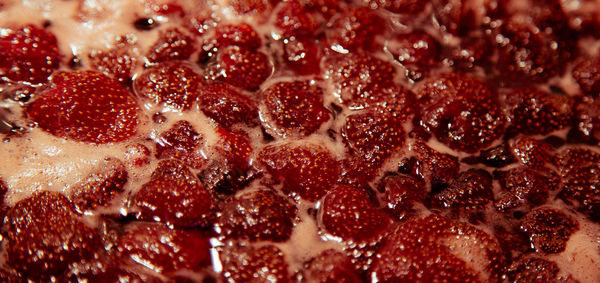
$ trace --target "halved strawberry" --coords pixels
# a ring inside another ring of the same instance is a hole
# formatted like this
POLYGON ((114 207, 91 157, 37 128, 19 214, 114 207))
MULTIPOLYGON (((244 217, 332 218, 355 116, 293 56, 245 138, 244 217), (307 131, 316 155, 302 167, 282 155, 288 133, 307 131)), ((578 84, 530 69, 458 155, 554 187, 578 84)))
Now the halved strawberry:
POLYGON ((564 278, 559 278, 560 267, 554 262, 538 257, 523 256, 520 257, 509 265, 506 272, 507 278, 510 282, 558 282, 562 281, 571 282, 567 280, 559 280, 564 278))
POLYGON ((460 173, 454 180, 450 182, 448 187, 434 196, 435 200, 443 207, 455 209, 474 210, 482 210, 485 206, 493 200, 492 181, 492 176, 487 172, 483 170, 470 169, 460 173))
POLYGON ((374 265, 371 278, 375 278, 380 282, 476 282, 487 281, 492 282, 500 280, 500 272, 503 261, 501 248, 495 239, 481 230, 471 225, 451 220, 432 213, 430 216, 411 219, 401 225, 389 236, 385 240, 374 265))
POLYGON ((440 60, 439 61, 441 46, 437 41, 437 40, 427 33, 423 31, 414 31, 411 33, 398 35, 386 42, 386 46, 389 51, 394 57, 394 59, 404 66, 407 70, 407 77, 414 81, 421 80, 431 68, 439 64, 440 60))
POLYGON ((480 22, 485 14, 485 7, 479 3, 476 5, 468 1, 452 0, 435 0, 433 6, 435 18, 444 30, 456 35, 463 35, 479 27, 482 23, 480 22))
POLYGON ((242 23, 237 25, 221 25, 217 26, 215 30, 216 46, 222 48, 235 45, 245 49, 252 50, 257 50, 262 44, 261 39, 258 34, 253 27, 246 23, 242 23))
POLYGON ((305 268, 301 272, 300 277, 308 282, 327 283, 339 282, 340 283, 358 283, 363 282, 354 267, 349 257, 338 251, 331 249, 329 249, 322 252, 305 264, 305 268))
POLYGON ((394 13, 405 15, 416 15, 423 11, 429 1, 425 2, 419 0, 362 0, 362 3, 367 6, 373 8, 373 7, 382 8, 394 13))
POLYGON ((224 83, 216 83, 201 87, 198 99, 198 106, 204 114, 218 123, 225 128, 229 128, 235 124, 242 123, 249 125, 253 125, 258 124, 258 111, 254 101, 249 97, 228 84, 224 83))
POLYGON ((441 153, 430 147, 425 143, 421 141, 417 141, 411 145, 411 148, 416 155, 416 167, 414 173, 429 181, 442 181, 447 183, 454 179, 458 175, 460 167, 457 157, 446 153, 441 153))
POLYGON ((0 33, 0 78, 16 81, 25 81, 35 84, 45 82, 50 75, 59 67, 60 57, 57 40, 51 32, 33 25, 28 25, 14 29, 8 29, 0 33))
POLYGON ((575 143, 585 143, 594 144, 594 142, 600 141, 600 98, 594 98, 590 96, 582 96, 576 98, 576 103, 573 109, 574 115, 572 122, 572 127, 569 133, 568 138, 569 141, 575 143))
POLYGON ((321 210, 321 223, 324 229, 333 236, 339 237, 343 240, 350 241, 358 243, 375 241, 383 235, 392 224, 392 219, 372 202, 366 191, 360 188, 344 185, 338 185, 328 192, 324 198, 321 210))
POLYGON ((250 282, 268 280, 275 282, 289 282, 290 280, 288 273, 288 266, 283 253, 280 249, 273 245, 263 245, 255 247, 251 246, 244 246, 234 245, 225 247, 219 254, 219 258, 222 264, 223 269, 221 273, 223 281, 234 282, 250 282))
POLYGON ((422 107, 415 119, 415 126, 422 127, 437 138, 441 142, 454 149, 469 152, 474 152, 486 147, 503 135, 505 120, 498 101, 496 88, 487 82, 462 73, 447 73, 435 78, 427 79, 417 92, 419 98, 418 102, 422 107))
POLYGON ((582 60, 573 68, 572 73, 573 78, 574 78, 583 92, 593 95, 598 95, 600 92, 600 58, 586 58, 582 60))
POLYGON ((146 56, 149 62, 154 63, 165 62, 175 60, 187 60, 195 51, 195 40, 183 31, 177 28, 171 28, 161 32, 157 41, 150 47, 150 51, 146 56))
POLYGON ((181 110, 189 110, 199 94, 199 89, 203 83, 203 78, 190 67, 181 62, 169 62, 159 64, 153 67, 146 69, 139 77, 134 80, 134 89, 138 95, 150 98, 155 104, 163 104, 181 110))
POLYGON ((97 232, 83 223, 75 212, 73 204, 64 195, 54 192, 39 192, 30 197, 19 202, 8 211, 4 228, 6 237, 9 244, 6 247, 6 264, 18 271, 30 280, 39 281, 49 281, 53 277, 59 276, 67 269, 69 264, 91 259, 99 255, 103 250, 103 245, 97 232))
POLYGON ((161 134, 156 141, 156 157, 159 159, 176 159, 195 169, 199 169, 206 163, 206 159, 203 155, 202 151, 202 147, 204 143, 204 139, 202 135, 196 132, 190 122, 182 120, 175 123, 168 131, 161 134))
POLYGON ((252 90, 256 89, 271 75, 273 67, 267 55, 259 51, 246 50, 238 46, 229 46, 218 53, 217 60, 218 64, 213 72, 213 76, 232 85, 245 89, 252 90))
POLYGON ((547 92, 530 88, 518 88, 507 95, 505 103, 509 112, 508 117, 509 126, 506 133, 510 134, 523 133, 532 135, 537 134, 547 134, 553 131, 562 129, 570 125, 573 114, 571 110, 573 106, 573 100, 567 96, 547 93, 547 92))
POLYGON ((575 208, 587 214, 593 221, 600 222, 600 190, 597 189, 600 187, 600 175, 597 173, 600 172, 600 154, 585 148, 575 147, 567 149, 560 153, 557 157, 560 174, 562 178, 562 189, 558 196, 575 208))
POLYGON ((264 241, 283 242, 289 239, 293 229, 297 211, 295 204, 285 197, 280 196, 274 191, 266 189, 246 192, 235 196, 226 201, 223 205, 221 214, 218 222, 222 235, 229 239, 243 239, 251 241, 264 241))
POLYGON ((90 71, 77 71, 56 73, 52 78, 52 84, 50 88, 41 92, 35 100, 28 107, 26 111, 30 118, 42 129, 56 136, 83 142, 96 143, 100 144, 123 141, 131 137, 135 134, 140 109, 136 101, 128 90, 117 81, 102 74, 90 71))
POLYGON ((183 164, 175 160, 166 160, 159 163, 155 171, 153 172, 151 180, 143 185, 141 189, 131 196, 130 203, 131 208, 139 219, 151 221, 157 221, 181 227, 189 227, 194 226, 207 227, 213 223, 215 209, 212 197, 203 185, 189 169, 183 164))
POLYGON ((123 83, 128 84, 131 82, 133 71, 137 64, 139 59, 134 52, 136 40, 133 36, 123 36, 117 38, 115 42, 109 50, 101 50, 93 49, 88 56, 90 60, 91 67, 101 72, 118 80, 123 83))
POLYGON ((320 128, 322 124, 330 120, 330 112, 323 106, 323 91, 319 87, 312 85, 307 81, 297 81, 293 82, 282 82, 274 84, 265 90, 262 95, 262 99, 265 105, 265 111, 261 117, 266 125, 268 130, 283 136, 297 135, 306 136, 311 134, 320 128))
POLYGON ((553 151, 552 147, 548 144, 528 137, 524 137, 515 141, 511 147, 515 157, 524 165, 530 168, 538 170, 544 170, 544 168, 552 167, 553 157, 553 151))
POLYGON ((85 181, 81 182, 71 189, 72 193, 69 197, 76 207, 81 211, 92 210, 100 206, 105 206, 109 204, 117 194, 123 192, 124 186, 128 180, 128 173, 124 165, 120 160, 114 159, 106 159, 97 166, 97 171, 86 177, 85 181))
POLYGON ((155 272, 165 275, 181 270, 199 271, 211 264, 210 245, 208 237, 192 230, 187 230, 173 229, 161 223, 135 223, 125 227, 125 232, 119 238, 116 244, 116 248, 119 258, 126 263, 133 264, 138 264, 155 272))
POLYGON ((559 210, 551 208, 538 208, 528 213, 522 221, 520 229, 529 236, 531 243, 531 247, 540 252, 549 254, 562 252, 566 247, 567 242, 572 234, 579 230, 579 224, 576 219, 559 210))
POLYGON ((558 185, 559 179, 553 174, 535 171, 531 169, 523 167, 518 167, 502 173, 499 181, 502 187, 505 191, 495 203, 496 208, 502 211, 514 209, 524 206, 527 207, 533 207, 544 204, 548 199, 550 192, 558 189, 558 185))
POLYGON ((290 38, 283 41, 284 46, 283 47, 284 52, 283 56, 283 60, 290 69, 294 70, 297 74, 302 75, 319 74, 321 70, 320 64, 323 52, 321 46, 312 38, 304 39, 306 38, 290 38))
POLYGON ((338 162, 329 150, 322 146, 307 143, 300 145, 290 143, 288 144, 267 146, 260 151, 257 158, 259 164, 265 168, 267 172, 271 175, 274 182, 282 183, 284 192, 297 196, 309 201, 315 201, 319 199, 328 192, 339 177, 339 166, 338 162))
POLYGON ((391 174, 383 177, 379 182, 378 187, 379 191, 384 192, 384 199, 386 208, 390 210, 393 214, 393 215, 399 219, 403 219, 413 211, 413 207, 415 204, 423 202, 426 196, 425 183, 420 179, 411 175, 401 174, 391 174))
POLYGON ((372 50, 374 46, 375 36, 384 32, 387 27, 386 21, 382 18, 374 11, 366 7, 355 7, 346 9, 336 20, 331 28, 326 31, 328 41, 332 49, 358 50, 361 49, 368 50, 372 50))

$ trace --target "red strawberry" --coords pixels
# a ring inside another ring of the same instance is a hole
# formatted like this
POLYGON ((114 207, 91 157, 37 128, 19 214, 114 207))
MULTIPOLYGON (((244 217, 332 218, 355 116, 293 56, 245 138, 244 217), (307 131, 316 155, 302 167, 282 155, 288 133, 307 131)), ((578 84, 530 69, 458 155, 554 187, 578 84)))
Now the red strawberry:
POLYGON ((89 54, 90 63, 92 68, 116 79, 123 83, 128 84, 131 80, 133 71, 137 64, 139 59, 136 55, 135 51, 135 45, 136 39, 131 36, 124 36, 122 37, 118 37, 112 48, 106 51, 93 49, 89 54))
POLYGON ((241 131, 234 131, 230 132, 221 128, 217 130, 220 141, 215 148, 219 155, 209 160, 209 163, 199 175, 202 182, 210 191, 218 193, 231 194, 244 188, 251 181, 259 175, 250 166, 250 159, 253 149, 247 134, 241 131))
MULTIPOLYGON (((517 139, 512 146, 512 150, 516 158, 524 165, 530 168, 539 170, 543 170, 548 167, 552 167, 553 157, 553 150, 550 145, 545 143, 528 137, 517 139)), ((529 128, 528 131, 532 131, 529 128)))
POLYGON ((227 2, 239 15, 246 14, 265 14, 271 10, 272 6, 269 0, 228 0, 227 2))
POLYGON ((524 205, 528 207, 532 207, 544 204, 547 200, 549 196, 549 192, 558 189, 557 185, 558 181, 557 176, 534 171, 524 167, 520 167, 503 172, 500 183, 505 191, 502 195, 500 199, 495 202, 496 208, 502 211, 518 208, 524 205))
POLYGON ((580 229, 577 221, 572 217, 559 210, 548 208, 538 208, 528 213, 522 221, 520 229, 529 236, 531 243, 531 247, 537 251, 550 254, 563 252, 566 247, 567 242, 572 234, 580 229))
POLYGON ((331 249, 322 252, 305 264, 306 267, 301 272, 302 279, 308 282, 327 283, 332 283, 336 282, 343 283, 358 283, 363 282, 354 267, 349 257, 338 251, 331 249))
POLYGON ((448 188, 437 194, 434 197, 441 206, 454 209, 475 210, 482 210, 486 204, 490 203, 493 199, 492 182, 492 178, 490 174, 483 170, 468 169, 470 170, 462 172, 451 183, 450 181, 448 188))
POLYGON ((305 75, 318 74, 321 72, 320 67, 321 58, 323 52, 321 46, 312 39, 296 38, 283 40, 284 45, 283 49, 284 51, 283 58, 288 67, 300 75, 305 75))
POLYGON ((391 52, 395 59, 407 69, 406 73, 408 78, 414 81, 420 80, 431 68, 439 64, 439 60, 441 47, 437 40, 424 31, 413 31, 412 33, 399 35, 386 42, 387 49, 391 52))
POLYGON ((135 134, 138 121, 139 106, 131 94, 118 82, 102 74, 90 71, 78 71, 74 72, 63 72, 55 74, 52 79, 52 86, 39 94, 37 98, 27 109, 27 115, 44 130, 56 136, 83 142, 96 143, 102 144, 126 140, 135 134))
POLYGON ((259 153, 257 159, 260 165, 264 167, 269 174, 271 174, 273 181, 283 183, 282 189, 287 193, 309 201, 315 201, 319 199, 329 191, 339 176, 339 163, 327 148, 321 146, 306 143, 301 145, 292 144, 274 145, 268 146, 262 149, 259 153))
POLYGON ((173 127, 166 132, 161 134, 156 141, 156 157, 159 159, 177 159, 196 170, 200 168, 207 162, 202 152, 202 148, 204 143, 204 139, 202 135, 196 132, 192 125, 188 121, 182 120, 174 124, 173 127))
POLYGON ((413 16, 418 14, 422 12, 427 5, 425 4, 430 1, 412 0, 364 0, 362 1, 366 6, 371 7, 383 8, 394 13, 413 16))
POLYGON ((454 149, 469 152, 475 152, 490 145, 493 141, 502 136, 504 129, 504 118, 498 101, 495 87, 482 80, 459 73, 446 73, 436 78, 428 79, 418 90, 419 103, 422 107, 415 120, 418 126, 422 127, 429 132, 436 136, 439 141, 454 149))
POLYGON ((371 200, 367 192, 362 189, 345 185, 338 185, 331 190, 324 198, 321 210, 322 211, 321 222, 325 230, 332 235, 340 238, 346 241, 361 242, 369 242, 378 239, 390 226, 392 222, 391 218, 376 206, 371 200))
POLYGON ((132 264, 137 263, 156 272, 164 275, 185 269, 192 271, 198 271, 210 265, 211 263, 210 249, 211 247, 207 237, 191 230, 172 229, 163 224, 155 223, 137 223, 126 227, 124 234, 118 239, 117 246, 117 250, 120 257, 124 261, 132 264))
POLYGON ((141 144, 133 144, 126 147, 125 155, 125 159, 126 163, 130 164, 136 167, 141 167, 149 163, 151 154, 150 150, 145 145, 141 144))
POLYGON ((253 27, 246 23, 242 23, 238 25, 221 25, 217 26, 215 31, 216 45, 217 47, 222 48, 235 45, 245 49, 252 50, 257 50, 262 44, 261 39, 258 34, 253 27))
POLYGON ((273 190, 262 189, 261 190, 246 192, 231 198, 223 204, 222 211, 218 224, 224 236, 229 239, 243 239, 251 241, 264 241, 283 242, 288 240, 292 232, 297 211, 296 206, 286 198, 278 195, 273 190))
POLYGON ((149 1, 144 1, 144 5, 146 9, 155 14, 168 16, 173 15, 180 15, 184 14, 184 8, 179 4, 178 4, 176 0, 147 0, 149 1))
POLYGON ((281 30, 284 37, 312 37, 318 27, 318 23, 312 14, 307 11, 304 6, 297 0, 290 0, 279 5, 279 9, 276 15, 275 26, 281 30))
POLYGON ((150 63, 154 63, 165 62, 175 60, 186 60, 195 52, 195 40, 184 32, 176 28, 171 28, 161 32, 157 41, 150 47, 150 51, 146 56, 150 63))
POLYGON ((327 29, 327 38, 331 48, 338 52, 339 49, 350 50, 360 50, 358 49, 371 50, 374 46, 375 36, 382 33, 386 30, 386 22, 371 9, 364 7, 359 7, 346 9, 334 23, 332 28, 327 29))
POLYGON ((560 270, 559 266, 555 262, 537 257, 532 257, 522 256, 508 266, 506 274, 507 279, 511 282, 559 282, 564 280, 560 280, 558 275, 560 270))
POLYGON ((207 227, 214 221, 214 207, 212 197, 196 177, 186 166, 179 162, 174 160, 168 160, 159 162, 157 169, 153 172, 151 180, 143 185, 141 189, 134 194, 130 199, 130 203, 138 218, 144 220, 157 221, 182 227, 198 226, 207 227))
POLYGON ((431 148, 425 143, 418 141, 411 145, 411 149, 416 153, 417 164, 415 173, 427 180, 450 182, 452 180, 459 174, 459 165, 458 158, 449 154, 439 152, 431 148))
POLYGON ((392 211, 393 215, 400 219, 404 218, 413 211, 413 206, 418 203, 422 203, 426 196, 425 185, 423 181, 413 176, 402 174, 390 174, 380 180, 378 186, 379 190, 385 193, 384 198, 385 206, 392 211))
POLYGON ((217 78, 234 86, 250 90, 255 90, 271 75, 273 67, 268 57, 262 52, 243 49, 237 46, 230 46, 219 52, 217 59, 218 64, 217 69, 214 74, 217 78))
POLYGON ((98 170, 86 177, 85 181, 75 186, 72 190, 72 195, 69 197, 79 211, 93 210, 99 206, 108 206, 115 196, 123 192, 123 188, 128 180, 128 173, 124 165, 120 160, 112 159, 105 160, 97 166, 98 170))
POLYGON ((334 94, 339 97, 343 104, 351 108, 364 108, 374 103, 379 102, 386 96, 380 91, 394 85, 393 79, 396 74, 395 68, 389 63, 366 54, 352 54, 350 55, 337 55, 326 58, 325 65, 327 68, 327 73, 334 84, 335 90, 334 94))
POLYGON ((258 247, 234 245, 226 247, 220 252, 219 257, 223 269, 221 273, 223 281, 234 282, 261 282, 265 281, 278 282, 289 282, 288 267, 282 251, 274 245, 262 245, 258 247))
POLYGON ((593 221, 600 222, 600 190, 598 190, 600 183, 600 177, 597 172, 600 172, 600 154, 596 152, 583 148, 574 147, 567 149, 557 156, 560 173, 562 180, 562 190, 559 194, 560 198, 577 209, 587 214, 593 221))
POLYGON ((192 69, 183 63, 179 62, 160 63, 156 66, 146 69, 134 82, 134 89, 138 95, 150 98, 155 104, 161 104, 182 110, 189 110, 199 94, 199 89, 203 83, 203 78, 192 69))
POLYGON ((293 82, 282 82, 272 85, 263 92, 262 96, 265 106, 265 110, 261 117, 266 124, 269 131, 285 136, 296 135, 307 136, 318 130, 322 124, 330 120, 330 114, 323 104, 323 93, 320 87, 312 85, 307 81, 297 81, 293 82))
POLYGON ((258 111, 254 101, 246 95, 240 92, 230 85, 225 83, 218 83, 203 86, 200 90, 200 94, 198 98, 198 105, 201 111, 207 116, 219 123, 222 127, 229 128, 235 124, 241 123, 245 123, 249 125, 253 125, 258 124, 258 111))
POLYGON ((53 192, 39 192, 30 197, 19 202, 8 211, 5 226, 5 233, 8 243, 6 247, 6 264, 14 268, 30 279, 36 281, 49 281, 53 276, 58 276, 67 269, 69 264, 96 257, 103 248, 100 238, 96 231, 90 228, 80 220, 74 210, 73 204, 62 194, 53 192))
POLYGON ((51 32, 33 25, 29 25, 14 29, 7 29, 0 34, 0 78, 18 81, 26 81, 34 84, 45 82, 50 75, 59 67, 60 57, 57 40, 51 32))
MULTIPOLYGON (((91 267, 89 265, 77 266, 71 269, 71 273, 66 276, 68 278, 68 282, 94 282, 103 283, 126 282, 139 282, 158 283, 163 282, 160 278, 144 273, 140 272, 140 270, 126 270, 129 269, 135 269, 134 265, 130 266, 126 265, 120 265, 123 263, 110 261, 112 262, 94 262, 91 267)), ((107 260, 113 260, 112 258, 107 260)))
POLYGON ((478 162, 491 167, 500 168, 512 164, 517 161, 513 154, 511 149, 507 143, 500 144, 501 145, 484 150, 480 151, 479 156, 474 158, 469 156, 461 161, 471 164, 477 163, 478 162))
POLYGON ((485 15, 485 6, 479 5, 475 5, 468 1, 452 0, 437 0, 433 2, 435 18, 439 24, 443 27, 444 30, 456 35, 462 35, 479 27, 485 15))
POLYGON ((570 125, 573 114, 571 110, 573 105, 573 100, 566 96, 551 94, 543 91, 530 88, 519 88, 507 95, 506 102, 509 113, 508 117, 510 125, 507 131, 510 134, 523 133, 532 135, 537 134, 547 134, 553 131, 562 129, 570 125))
POLYGON ((572 128, 568 136, 568 141, 575 143, 579 143, 583 142, 592 144, 597 141, 600 141, 600 98, 593 98, 589 96, 582 96, 575 99, 577 100, 573 111, 575 112, 572 122, 572 128))
POLYGON ((194 34, 194 35, 199 36, 205 35, 216 27, 218 20, 215 15, 212 10, 199 3, 195 3, 196 6, 195 9, 187 13, 186 17, 184 19, 183 25, 186 29, 194 34))
POLYGON ((596 58, 588 59, 587 58, 582 60, 573 68, 572 73, 573 78, 575 79, 579 86, 582 91, 591 95, 598 95, 600 92, 600 58, 596 58))
POLYGON ((375 278, 379 282, 479 282, 483 281, 490 282, 498 281, 502 261, 502 252, 496 240, 481 230, 467 224, 454 221, 434 214, 426 217, 411 219, 401 225, 390 235, 386 238, 375 263, 371 278, 375 278))

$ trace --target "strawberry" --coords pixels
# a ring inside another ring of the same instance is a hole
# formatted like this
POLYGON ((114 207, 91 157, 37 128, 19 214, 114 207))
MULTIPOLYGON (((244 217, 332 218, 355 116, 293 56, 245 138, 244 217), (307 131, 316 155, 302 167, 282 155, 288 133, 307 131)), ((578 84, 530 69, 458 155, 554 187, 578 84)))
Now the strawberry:
POLYGON ((218 129, 217 133, 220 138, 220 142, 217 147, 217 149, 227 161, 229 163, 235 168, 240 170, 247 169, 250 165, 250 159, 253 149, 252 145, 247 134, 241 131, 227 131, 223 129, 218 129))
POLYGON ((417 92, 418 102, 421 108, 415 119, 415 125, 423 128, 428 132, 434 135, 441 142, 454 149, 467 152, 475 152, 488 146, 495 140, 504 134, 504 118, 497 99, 496 88, 482 80, 458 72, 443 74, 435 78, 427 79, 417 92))
POLYGON ((550 254, 563 252, 566 247, 567 242, 572 234, 579 230, 579 223, 574 218, 559 210, 548 208, 539 208, 529 212, 521 222, 520 229, 527 234, 531 242, 531 247, 537 251, 550 254))
POLYGON ((184 9, 181 5, 177 3, 179 1, 173 0, 147 0, 149 1, 144 1, 144 5, 147 10, 152 13, 158 15, 166 16, 177 15, 181 15, 185 14, 184 9))
POLYGON ((467 163, 471 162, 480 163, 491 167, 500 168, 512 164, 517 161, 510 147, 506 142, 501 145, 484 150, 480 151, 479 157, 468 157, 462 160, 462 161, 467 163))
POLYGON ((597 95, 600 91, 600 58, 587 58, 582 60, 574 67, 572 71, 572 75, 575 80, 578 84, 581 90, 585 93, 592 95, 597 95))
POLYGON ((507 267, 506 275, 507 279, 511 282, 557 282, 561 281, 558 276, 560 269, 558 265, 555 262, 536 257, 521 256, 507 267))
POLYGON ((125 226, 125 232, 119 238, 116 245, 116 249, 120 259, 127 263, 135 264, 136 263, 157 273, 166 274, 172 273, 184 269, 192 271, 198 271, 211 265, 210 247, 211 248, 208 237, 192 230, 187 230, 173 229, 163 224, 157 223, 137 223, 125 226))
POLYGON ((423 202, 426 196, 425 185, 422 180, 413 176, 404 174, 390 174, 383 177, 379 182, 378 187, 379 191, 384 192, 384 202, 386 207, 399 219, 403 219, 412 212, 415 204, 423 202))
POLYGON ((306 268, 301 272, 302 279, 308 282, 329 283, 337 282, 344 283, 358 283, 363 282, 354 267, 349 257, 338 251, 331 249, 329 249, 322 252, 305 264, 306 268))
POLYGON ((267 55, 261 52, 243 49, 238 46, 229 46, 220 51, 217 57, 217 70, 213 71, 215 77, 234 86, 249 90, 255 90, 271 75, 273 67, 267 55))
POLYGON ((222 211, 218 224, 224 236, 229 239, 243 239, 251 241, 262 241, 283 242, 288 240, 292 232, 297 211, 296 206, 285 197, 279 196, 273 190, 261 189, 256 191, 245 192, 229 199, 223 204, 222 211))
POLYGON ((6 237, 9 244, 6 247, 6 264, 15 269, 29 279, 36 281, 47 281, 60 275, 67 269, 69 264, 96 257, 103 249, 103 245, 97 232, 79 220, 78 216, 75 212, 73 204, 62 194, 54 192, 39 192, 28 198, 20 201, 8 211, 4 228, 6 237))
POLYGON ((283 41, 284 45, 283 48, 284 52, 283 56, 283 60, 289 68, 293 70, 300 75, 304 75, 319 74, 321 71, 320 64, 323 52, 322 48, 315 40, 308 38, 290 38, 283 41))
POLYGON ((394 85, 393 81, 396 74, 395 68, 389 63, 369 55, 360 54, 340 55, 335 55, 325 58, 325 64, 328 75, 334 84, 334 95, 338 96, 341 102, 351 108, 358 109, 368 107, 370 104, 381 101, 385 97, 381 90, 394 85))
POLYGON ((150 181, 144 184, 141 189, 131 196, 130 200, 130 204, 132 211, 136 211, 137 218, 144 220, 157 221, 181 227, 189 227, 194 226, 207 227, 212 224, 214 217, 214 206, 212 197, 203 185, 189 169, 183 164, 175 160, 168 160, 159 162, 158 166, 153 173, 150 181))
POLYGON ((339 176, 339 167, 338 162, 329 150, 322 146, 307 143, 300 145, 289 143, 288 144, 267 146, 260 151, 257 158, 258 162, 271 176, 273 182, 283 183, 282 189, 287 193, 293 196, 298 196, 305 200, 311 201, 315 201, 319 199, 328 192, 339 176))
POLYGON ((198 104, 199 108, 205 115, 219 123, 222 127, 229 128, 235 124, 244 123, 250 125, 254 125, 258 124, 258 111, 254 101, 249 97, 228 84, 224 83, 217 83, 200 87, 200 94, 198 97, 198 104))
POLYGON ((57 39, 51 32, 33 25, 27 25, 14 29, 7 29, 0 34, 0 78, 16 81, 25 81, 34 84, 45 82, 50 75, 59 67, 61 56, 59 52, 57 39))
POLYGON ((413 218, 402 224, 391 234, 385 239, 385 243, 381 248, 370 278, 376 278, 378 282, 465 282, 498 281, 502 260, 502 251, 495 239, 481 230, 470 225, 445 218, 434 214, 425 217, 413 218))
POLYGON ((99 73, 88 71, 78 71, 74 72, 62 72, 55 74, 52 78, 52 85, 47 89, 41 92, 38 96, 28 107, 26 111, 30 118, 42 129, 56 136, 77 141, 100 144, 123 141, 133 136, 136 132, 136 127, 138 123, 138 113, 140 109, 135 99, 119 82, 99 73))
POLYGON ((513 152, 515 157, 524 165, 530 168, 539 170, 543 170, 548 167, 552 167, 553 157, 553 150, 551 146, 546 143, 528 137, 524 137, 519 139, 515 141, 511 148, 513 152))
POLYGON ((503 172, 500 183, 504 191, 499 199, 495 203, 496 208, 501 211, 513 209, 523 206, 533 207, 544 204, 549 199, 549 192, 557 189, 558 178, 554 175, 535 171, 525 167, 519 167, 503 172))
POLYGON ((128 180, 128 173, 124 165, 120 160, 114 159, 107 159, 97 166, 98 170, 86 177, 85 181, 78 184, 72 189, 72 193, 69 197, 79 211, 93 210, 100 206, 108 206, 115 196, 123 192, 124 187, 128 180))
POLYGON ((573 100, 566 96, 551 94, 543 91, 530 88, 518 88, 507 95, 505 102, 509 113, 508 120, 510 124, 506 132, 511 135, 518 133, 524 133, 532 135, 537 134, 547 134, 553 131, 562 129, 570 125, 573 114, 571 110, 573 105, 573 100))
POLYGON ((411 33, 398 35, 386 42, 386 46, 389 51, 394 57, 394 59, 404 66, 407 70, 407 77, 414 81, 422 79, 427 72, 438 64, 440 55, 441 47, 437 40, 427 33, 423 31, 414 31, 411 33))
POLYGON ((394 13, 405 15, 416 15, 422 12, 426 6, 426 2, 423 2, 419 0, 362 0, 363 4, 369 7, 373 7, 382 8, 394 13))
POLYGON ((435 200, 443 207, 455 209, 474 210, 481 210, 489 203, 493 200, 492 182, 492 178, 490 174, 483 170, 470 169, 467 171, 461 172, 449 185, 446 189, 434 196, 435 200))
POLYGON ((237 25, 221 25, 217 26, 215 30, 216 46, 222 48, 235 45, 245 49, 252 50, 257 50, 262 44, 261 39, 258 34, 253 27, 246 23, 242 23, 237 25))
POLYGON ((131 36, 125 36, 116 38, 116 41, 110 49, 105 51, 94 49, 88 55, 90 62, 92 68, 116 79, 122 83, 127 84, 131 83, 132 74, 139 60, 135 51, 135 44, 136 40, 131 36))
POLYGON ((473 5, 469 1, 451 0, 435 0, 433 5, 435 18, 440 25, 444 30, 456 35, 463 35, 472 30, 478 28, 484 15, 480 14, 486 12, 484 7, 473 5))
POLYGON ((275 133, 285 136, 296 135, 307 136, 318 130, 322 124, 330 120, 330 114, 323 104, 323 93, 320 87, 312 85, 307 81, 297 81, 293 82, 282 82, 272 85, 262 93, 262 99, 265 105, 265 113, 261 113, 261 117, 267 124, 267 129, 275 133))
POLYGON ((386 30, 386 21, 376 13, 370 9, 365 7, 355 7, 346 9, 334 22, 332 28, 327 29, 326 34, 331 48, 335 48, 336 51, 340 49, 349 50, 373 50, 375 43, 375 36, 382 33, 386 30))
POLYGON ((133 144, 127 146, 125 152, 125 162, 136 167, 141 167, 145 165, 150 163, 151 153, 149 148, 142 144, 133 144))
POLYGON ((576 97, 576 103, 574 109, 574 116, 572 122, 572 128, 568 136, 568 140, 573 143, 585 143, 594 144, 594 142, 600 141, 600 98, 593 98, 589 96, 576 97))
POLYGON ((558 165, 562 179, 562 189, 559 195, 560 198, 577 209, 587 214, 593 221, 600 222, 600 190, 597 189, 600 185, 600 177, 598 173, 600 170, 600 154, 584 148, 574 147, 565 150, 557 156, 558 165))
POLYGON ((195 52, 195 40, 183 31, 177 28, 171 28, 160 32, 158 40, 150 47, 150 51, 147 53, 146 57, 150 63, 154 63, 165 62, 175 60, 184 60, 189 59, 191 55, 195 52))
POLYGON ((218 20, 212 10, 199 3, 196 3, 196 8, 188 12, 183 22, 183 26, 195 36, 201 36, 206 34, 211 31, 217 26, 218 20))
POLYGON ((304 6, 297 0, 293 0, 285 2, 280 5, 275 17, 275 26, 281 30, 283 37, 312 37, 318 27, 318 23, 312 14, 308 12, 304 6))
POLYGON ((427 144, 420 141, 418 141, 411 145, 411 149, 415 152, 417 161, 415 173, 423 178, 427 180, 449 182, 457 176, 459 172, 459 165, 458 158, 449 154, 439 152, 434 149, 430 148, 427 144))
POLYGON ((225 2, 227 2, 232 8, 233 6, 234 11, 241 15, 246 14, 265 14, 272 10, 272 6, 269 0, 229 0, 225 2))
POLYGON ((391 225, 392 219, 375 205, 371 200, 367 192, 359 188, 346 185, 338 185, 326 194, 323 201, 321 211, 321 223, 324 229, 332 235, 346 241, 361 242, 367 242, 375 240, 383 235, 391 225))
POLYGON ((202 153, 202 149, 204 142, 203 136, 195 131, 194 127, 187 121, 182 120, 175 123, 168 131, 161 134, 156 141, 156 157, 159 159, 177 159, 189 166, 195 169, 201 168, 206 162, 206 160, 202 153))
POLYGON ((287 264, 285 260, 283 252, 275 246, 266 244, 257 247, 236 245, 225 247, 219 254, 219 258, 222 264, 223 269, 221 273, 222 280, 228 282, 260 282, 268 280, 272 282, 288 282, 290 281, 287 269, 287 264))
POLYGON ((199 89, 203 84, 203 78, 190 67, 181 62, 170 62, 166 63, 162 63, 147 69, 138 77, 134 81, 133 87, 138 95, 149 98, 156 104, 162 104, 180 110, 189 110, 199 94, 199 89))

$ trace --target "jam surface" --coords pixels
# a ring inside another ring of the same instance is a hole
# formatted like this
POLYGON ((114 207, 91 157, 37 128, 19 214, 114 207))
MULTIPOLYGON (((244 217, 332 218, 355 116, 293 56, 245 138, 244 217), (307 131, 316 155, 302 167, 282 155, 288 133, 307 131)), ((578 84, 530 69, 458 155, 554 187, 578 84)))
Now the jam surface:
POLYGON ((600 280, 600 2, 593 0, 353 0, 200 0, 108 0, 34 1, 0 0, 0 166, 1 226, 0 282, 593 282, 600 280))

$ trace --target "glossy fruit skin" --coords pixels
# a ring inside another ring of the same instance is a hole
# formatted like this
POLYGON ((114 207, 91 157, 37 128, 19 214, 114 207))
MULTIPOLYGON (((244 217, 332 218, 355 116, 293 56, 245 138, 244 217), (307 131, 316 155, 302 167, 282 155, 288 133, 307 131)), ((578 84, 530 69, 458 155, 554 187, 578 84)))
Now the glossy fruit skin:
POLYGON ((61 72, 53 75, 51 87, 39 94, 36 100, 27 107, 27 114, 42 129, 56 136, 77 141, 100 144, 119 142, 129 139, 137 133, 138 117, 140 109, 132 94, 117 81, 97 72, 89 71, 77 71, 73 72, 61 72))
POLYGON ((16 81, 23 81, 35 84, 45 82, 50 75, 59 67, 61 56, 59 52, 57 39, 50 31, 33 25, 27 25, 18 28, 12 29, 0 36, 0 78, 16 81))

